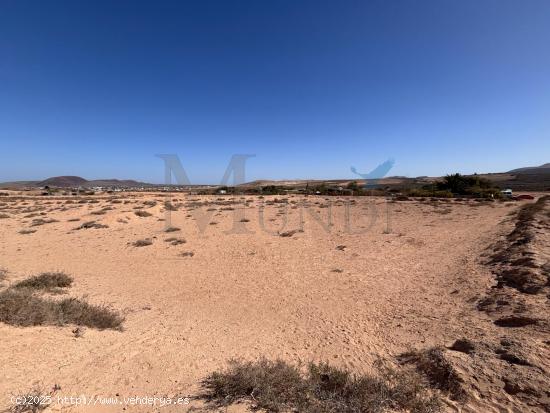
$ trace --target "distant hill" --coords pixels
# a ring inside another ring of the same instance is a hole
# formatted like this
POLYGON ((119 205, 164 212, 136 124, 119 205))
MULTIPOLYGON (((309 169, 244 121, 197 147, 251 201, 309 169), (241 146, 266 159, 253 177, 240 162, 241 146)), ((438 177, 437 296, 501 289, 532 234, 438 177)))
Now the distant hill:
POLYGON ((527 167, 515 169, 508 172, 508 173, 513 174, 543 174, 550 173, 550 163, 547 163, 540 166, 534 167, 527 167))
POLYGON ((82 187, 86 188, 95 187, 139 187, 150 186, 151 184, 140 182, 133 180, 104 179, 94 180, 87 180, 78 176, 60 176, 56 177, 51 177, 41 181, 21 181, 0 183, 0 188, 44 187, 47 186, 54 188, 73 188, 82 187))
POLYGON ((46 186, 55 187, 75 187, 82 186, 88 182, 86 179, 76 176, 60 176, 56 177, 52 177, 36 183, 36 186, 42 187, 46 186))
MULTIPOLYGON (((507 172, 482 174, 478 176, 491 180, 497 186, 501 188, 510 188, 514 190, 531 191, 550 191, 550 162, 540 166, 519 168, 507 172)), ((54 188, 74 188, 78 187, 89 188, 96 187, 133 188, 163 186, 131 180, 106 179, 88 180, 78 176, 58 176, 39 181, 21 181, 0 183, 0 188, 8 189, 27 188, 42 188, 46 186, 54 188)), ((272 185, 281 187, 294 188, 324 184, 330 186, 344 186, 353 181, 361 184, 368 183, 363 180, 354 177, 349 179, 306 180, 302 179, 284 180, 258 180, 241 184, 241 188, 252 188, 272 185)), ((430 177, 424 176, 413 178, 398 176, 391 176, 367 182, 371 184, 377 184, 381 186, 398 188, 403 187, 420 186, 432 183, 442 178, 439 177, 430 177)))

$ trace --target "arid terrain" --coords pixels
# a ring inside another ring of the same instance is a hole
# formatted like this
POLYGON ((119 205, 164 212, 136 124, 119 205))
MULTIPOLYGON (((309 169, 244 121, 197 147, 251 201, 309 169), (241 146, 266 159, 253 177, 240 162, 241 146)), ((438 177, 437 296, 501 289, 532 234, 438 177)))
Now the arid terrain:
MULTIPOLYGON (((359 374, 371 372, 378 358, 402 368, 419 363, 420 354, 436 347, 455 383, 447 387, 433 380, 434 391, 441 392, 445 411, 494 412, 542 412, 550 410, 548 279, 550 246, 549 203, 525 212, 525 205, 534 205, 535 201, 497 201, 412 199, 389 202, 382 197, 220 196, 167 195, 160 193, 127 193, 86 196, 33 196, 23 192, 7 191, 0 199, 0 243, 1 291, 15 291, 18 282, 49 271, 72 276, 72 285, 39 295, 55 301, 72 296, 125 317, 120 328, 77 327, 73 322, 48 323, 0 322, 0 409, 15 409, 9 397, 38 389, 50 395, 100 397, 163 396, 191 398, 188 406, 84 406, 52 404, 49 411, 202 411, 208 404, 199 398, 202 380, 213 372, 225 368, 229 359, 255 360, 263 357, 291 362, 327 362, 359 374)), ((247 404, 235 404, 222 412, 246 411, 247 404)), ((430 368, 422 372, 431 380, 430 368)))

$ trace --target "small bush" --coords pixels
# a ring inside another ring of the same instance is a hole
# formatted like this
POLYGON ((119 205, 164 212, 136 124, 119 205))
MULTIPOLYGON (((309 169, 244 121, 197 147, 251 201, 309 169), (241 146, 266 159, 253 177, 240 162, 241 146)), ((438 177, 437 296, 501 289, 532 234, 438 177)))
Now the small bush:
POLYGON ((108 228, 108 226, 103 224, 98 223, 95 221, 89 221, 83 223, 78 227, 75 228, 75 230, 87 229, 91 229, 93 228, 95 229, 108 228))
POLYGON ((138 210, 139 211, 135 211, 134 214, 139 217, 148 217, 152 215, 152 214, 146 211, 138 210))
POLYGON ((13 404, 12 407, 4 411, 6 413, 37 413, 42 411, 46 409, 48 405, 46 397, 47 395, 45 391, 41 388, 37 386, 28 392, 27 393, 18 395, 17 397, 21 402, 13 404))
POLYGON ((59 272, 46 272, 29 278, 19 282, 12 286, 12 288, 19 289, 24 288, 28 288, 38 290, 50 290, 58 288, 66 288, 71 286, 73 279, 65 273, 59 272))
POLYGON ((176 211, 178 210, 177 206, 173 205, 171 202, 167 201, 164 204, 166 210, 171 211, 176 211))
POLYGON ((11 288, 0 293, 0 322, 12 325, 21 326, 56 325, 75 324, 100 329, 111 329, 120 330, 124 319, 117 313, 106 307, 93 305, 75 298, 68 298, 61 300, 54 300, 35 296, 31 288, 11 288))
POLYGON ((138 240, 133 243, 132 245, 136 247, 140 247, 152 245, 152 243, 153 243, 151 239, 141 239, 143 240, 138 240))
POLYGON ((182 238, 170 237, 172 238, 169 238, 165 239, 165 242, 169 242, 172 245, 178 245, 186 243, 186 240, 182 238))
POLYGON ((244 400, 251 401, 253 409, 271 412, 295 411, 303 413, 333 413, 381 412, 399 410, 421 413, 441 412, 441 401, 427 386, 420 376, 411 370, 398 371, 378 363, 379 374, 356 376, 346 370, 337 368, 324 363, 317 364, 311 363, 305 373, 300 368, 280 360, 272 361, 261 359, 254 362, 231 361, 225 371, 212 373, 202 383, 205 390, 203 398, 218 405, 228 405, 244 400))
POLYGON ((50 223, 59 222, 56 220, 51 218, 41 219, 43 218, 39 218, 37 219, 33 219, 30 225, 33 226, 38 226, 50 223))
POLYGON ((170 233, 168 232, 173 232, 180 231, 181 229, 177 227, 169 227, 165 229, 165 232, 170 233))
POLYGON ((279 233, 280 238, 281 237, 291 237, 297 233, 304 232, 301 230, 290 230, 285 232, 279 233))

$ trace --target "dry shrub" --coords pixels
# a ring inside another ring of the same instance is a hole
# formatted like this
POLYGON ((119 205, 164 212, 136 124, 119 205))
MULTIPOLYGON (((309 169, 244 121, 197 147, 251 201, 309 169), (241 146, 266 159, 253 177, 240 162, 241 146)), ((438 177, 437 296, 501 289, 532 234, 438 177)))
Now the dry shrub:
POLYGON ((50 218, 42 219, 43 218, 39 218, 37 219, 33 219, 30 225, 33 226, 38 226, 50 223, 58 222, 58 220, 50 218))
POLYGON ((186 240, 182 238, 171 237, 166 239, 165 238, 165 242, 169 242, 172 245, 178 245, 186 243, 186 240))
POLYGON ((101 224, 96 222, 97 221, 89 221, 82 223, 80 226, 75 228, 75 230, 88 229, 94 228, 95 229, 108 228, 108 225, 101 224))
POLYGON ((74 324, 99 329, 111 329, 120 330, 124 319, 119 314, 104 306, 96 306, 75 298, 67 298, 60 300, 55 300, 34 295, 32 288, 11 288, 0 293, 0 321, 7 324, 19 326, 56 325, 74 324))
POLYGON ((48 407, 47 398, 46 399, 47 393, 41 388, 37 386, 32 389, 24 394, 17 395, 16 397, 19 402, 14 404, 8 409, 3 412, 7 413, 36 413, 40 412, 44 410, 48 407))
POLYGON ((203 398, 218 405, 228 405, 245 400, 250 401, 254 410, 262 409, 269 412, 298 411, 304 413, 348 413, 371 412, 375 413, 398 410, 421 413, 441 412, 441 403, 436 393, 430 390, 421 376, 409 369, 396 370, 377 362, 378 375, 354 375, 349 371, 337 368, 324 363, 310 363, 305 373, 300 367, 289 364, 281 360, 272 361, 265 359, 253 362, 244 362, 232 360, 226 370, 210 374, 202 383, 205 390, 203 398))
POLYGON ((170 233, 168 232, 173 232, 180 231, 181 229, 177 227, 169 227, 165 229, 165 232, 170 233))
POLYGON ((293 230, 290 230, 285 232, 279 233, 279 236, 282 237, 291 237, 297 233, 300 233, 304 231, 297 229, 293 230))
POLYGON ((10 288, 19 289, 28 288, 38 290, 52 290, 58 288, 66 288, 71 286, 73 278, 64 273, 60 272, 46 272, 29 278, 15 284, 10 288))
POLYGON ((151 239, 141 239, 143 240, 138 240, 133 243, 132 245, 136 247, 140 247, 152 245, 152 243, 153 243, 151 239))
POLYGON ((177 211, 178 209, 178 207, 174 205, 170 202, 169 201, 165 201, 164 205, 166 210, 171 211, 177 211))

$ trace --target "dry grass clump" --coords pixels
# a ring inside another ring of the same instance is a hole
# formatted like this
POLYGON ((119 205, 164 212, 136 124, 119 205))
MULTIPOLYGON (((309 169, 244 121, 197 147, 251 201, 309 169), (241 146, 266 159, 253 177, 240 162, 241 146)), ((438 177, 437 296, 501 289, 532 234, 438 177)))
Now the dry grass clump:
POLYGON ((406 411, 420 413, 441 412, 441 403, 437 395, 431 391, 419 375, 411 370, 399 371, 377 362, 378 375, 354 375, 346 370, 337 368, 324 363, 310 363, 305 373, 300 367, 289 364, 281 360, 272 361, 265 359, 253 362, 231 361, 225 371, 211 373, 202 383, 205 390, 203 398, 219 406, 228 405, 245 400, 250 402, 255 410, 263 409, 268 412, 298 411, 304 413, 347 413, 399 411, 406 411))
POLYGON ((291 237, 297 233, 299 233, 303 232, 303 230, 297 229, 293 230, 291 230, 284 232, 279 233, 279 236, 282 237, 291 237))
POLYGON ((131 244, 134 245, 132 246, 139 247, 148 246, 153 244, 152 240, 150 239, 141 239, 143 240, 138 240, 131 244))
POLYGON ((182 238, 171 237, 166 239, 165 238, 165 242, 169 242, 172 245, 178 245, 186 243, 186 240, 182 238))
POLYGON ((167 228, 166 227, 165 232, 170 233, 168 232, 173 232, 180 231, 181 229, 177 227, 173 227, 171 226, 167 228))
POLYGON ((179 208, 170 202, 169 201, 165 201, 164 204, 165 209, 169 211, 177 211, 178 209, 179 208))
POLYGON ((73 279, 68 275, 64 273, 60 272, 46 272, 38 275, 28 278, 13 285, 11 288, 18 289, 28 288, 38 290, 51 290, 59 288, 66 288, 71 286, 73 279))
POLYGON ((450 398, 457 401, 465 401, 467 397, 466 393, 462 386, 463 381, 458 375, 456 371, 451 364, 445 357, 442 348, 434 347, 421 351, 413 351, 402 354, 400 357, 402 363, 415 365, 417 370, 428 378, 431 385, 436 388, 449 394, 450 398))
POLYGON ((134 214, 139 217, 147 217, 152 216, 152 214, 146 211, 138 210, 139 211, 135 211, 134 214))
POLYGON ((46 393, 42 388, 36 387, 24 394, 18 395, 16 397, 19 402, 14 404, 8 409, 3 412, 7 413, 36 413, 40 412, 44 410, 48 407, 49 403, 47 403, 46 393))
POLYGON ((108 225, 101 224, 96 222, 97 221, 89 221, 82 223, 79 227, 73 228, 76 230, 86 229, 90 229, 94 228, 95 229, 108 228, 108 225))
POLYGON ((74 298, 65 298, 60 300, 39 296, 36 292, 54 292, 60 289, 69 287, 72 283, 72 278, 66 274, 57 272, 58 273, 44 273, 19 282, 7 289, 0 292, 0 322, 21 327, 44 325, 58 325, 73 324, 100 329, 121 329, 124 318, 108 307, 92 305, 82 300, 74 298))
POLYGON ((120 330, 124 319, 119 314, 104 306, 96 306, 75 298, 66 298, 62 300, 55 300, 34 295, 32 289, 28 288, 15 289, 11 288, 0 292, 0 321, 7 324, 25 327, 41 325, 58 325, 73 324, 100 329, 111 329, 120 330))
POLYGON ((50 223, 58 222, 58 220, 51 218, 41 219, 43 218, 39 218, 37 219, 33 219, 30 225, 31 226, 38 226, 50 223))

